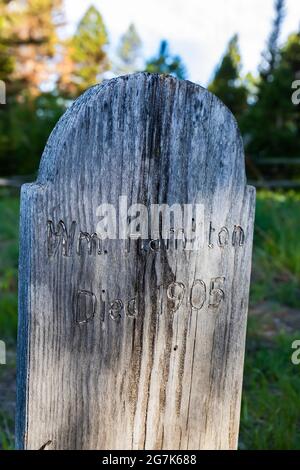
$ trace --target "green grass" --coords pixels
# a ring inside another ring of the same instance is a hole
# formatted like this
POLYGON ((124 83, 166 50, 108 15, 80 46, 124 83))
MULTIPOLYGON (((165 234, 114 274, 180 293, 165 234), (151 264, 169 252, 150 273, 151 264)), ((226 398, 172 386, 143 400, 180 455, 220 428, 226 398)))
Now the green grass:
POLYGON ((7 349, 7 365, 0 365, 0 394, 1 398, 0 407, 0 449, 7 450, 14 448, 14 417, 15 385, 15 378, 16 360, 15 347, 12 343, 7 349))
MULTIPOLYGON (((259 192, 257 196, 257 204, 250 305, 250 315, 248 328, 240 434, 240 449, 300 449, 300 366, 296 366, 291 363, 291 344, 294 339, 300 339, 300 331, 290 333, 284 327, 282 332, 267 335, 270 319, 279 317, 282 311, 290 308, 289 315, 300 315, 300 194, 291 192, 285 194, 266 192, 259 192), (269 317, 251 313, 257 306, 262 304, 267 306, 269 317)), ((19 201, 17 196, 0 190, 0 338, 5 340, 15 348, 17 321, 17 275, 18 253, 18 223, 19 201)), ((0 448, 8 449, 13 447, 13 416, 10 409, 6 408, 4 399, 0 404, 0 448)), ((11 383, 12 371, 15 364, 9 364, 0 368, 0 383, 11 383)))
POLYGON ((0 410, 0 449, 5 450, 13 450, 14 448, 14 436, 13 432, 14 426, 14 421, 13 417, 9 414, 0 410))
POLYGON ((251 302, 256 303, 261 301, 272 300, 291 307, 300 308, 300 194, 293 192, 285 193, 259 192, 257 196, 256 221, 255 228, 252 283, 251 288, 251 302))
POLYGON ((0 192, 0 339, 6 342, 8 356, 6 365, 0 365, 0 391, 1 395, 0 408, 0 448, 5 450, 14 448, 14 418, 13 407, 11 403, 14 399, 14 387, 15 355, 17 327, 17 280, 18 258, 18 236, 19 222, 18 218, 19 210, 19 199, 18 195, 1 189, 0 192))
POLYGON ((272 340, 267 340, 259 334, 259 325, 250 318, 249 323, 246 355, 245 360, 244 382, 239 445, 239 449, 276 450, 300 450, 300 366, 292 365, 291 358, 293 351, 291 347, 293 340, 300 338, 300 332, 290 336, 284 333, 280 334, 272 340), (255 328, 251 327, 254 322, 255 328))
POLYGON ((15 196, 8 197, 2 190, 0 193, 0 282, 0 331, 1 339, 8 342, 16 339, 17 323, 17 281, 18 259, 18 240, 19 218, 19 198, 15 196))
MULTIPOLYGON (((300 339, 300 331, 289 334, 285 331, 269 338, 265 333, 268 328, 266 316, 250 317, 248 327, 240 434, 240 449, 300 449, 300 366, 293 365, 291 361, 292 350, 291 345, 294 339, 300 339)), ((250 299, 250 306, 254 309, 257 304, 270 302, 273 306, 268 316, 280 318, 280 312, 287 307, 294 309, 294 315, 300 316, 300 194, 295 192, 283 193, 263 191, 257 193, 256 221, 255 226, 252 277, 250 299)))

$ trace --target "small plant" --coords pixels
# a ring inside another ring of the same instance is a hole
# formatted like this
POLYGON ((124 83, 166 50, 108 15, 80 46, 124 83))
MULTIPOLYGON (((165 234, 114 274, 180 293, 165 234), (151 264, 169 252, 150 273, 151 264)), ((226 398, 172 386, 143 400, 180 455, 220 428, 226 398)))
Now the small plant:
POLYGON ((0 412, 0 449, 5 450, 13 450, 14 448, 14 439, 13 428, 14 424, 13 423, 13 419, 9 416, 2 412, 0 412))

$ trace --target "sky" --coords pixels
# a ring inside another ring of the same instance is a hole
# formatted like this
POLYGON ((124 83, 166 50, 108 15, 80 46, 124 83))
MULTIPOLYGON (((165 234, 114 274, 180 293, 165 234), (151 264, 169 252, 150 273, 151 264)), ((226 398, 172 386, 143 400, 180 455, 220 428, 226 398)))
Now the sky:
MULTIPOLYGON (((228 42, 235 33, 239 34, 240 45, 244 73, 250 72, 255 73, 261 60, 261 53, 264 48, 270 31, 273 14, 273 0, 97 0, 91 1, 65 0, 65 7, 66 19, 69 25, 67 33, 72 33, 80 19, 91 4, 95 5, 102 15, 109 34, 110 46, 111 53, 116 49, 121 35, 126 31, 130 23, 134 23, 143 43, 143 54, 147 59, 156 53, 161 39, 168 39, 172 54, 180 54, 187 68, 189 79, 204 86, 208 83, 226 48, 228 42)), ((281 40, 284 41, 290 33, 297 30, 300 25, 300 0, 286 0, 287 5, 281 40)))

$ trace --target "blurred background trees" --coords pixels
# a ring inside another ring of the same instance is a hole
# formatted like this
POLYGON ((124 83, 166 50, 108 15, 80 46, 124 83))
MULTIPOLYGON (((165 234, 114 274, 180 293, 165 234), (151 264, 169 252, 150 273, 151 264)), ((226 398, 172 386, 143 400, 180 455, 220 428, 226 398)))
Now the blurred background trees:
POLYGON ((186 69, 184 65, 180 56, 176 55, 171 55, 168 42, 166 40, 162 40, 160 44, 157 56, 154 57, 147 61, 145 71, 151 73, 169 74, 174 76, 180 79, 187 79, 187 74, 186 69))
POLYGON ((285 44, 280 45, 280 34, 285 15, 285 0, 274 0, 274 7, 275 13, 270 34, 265 49, 262 54, 262 61, 256 78, 248 74, 246 77, 241 76, 241 59, 238 46, 238 39, 235 35, 231 40, 211 83, 208 88, 225 102, 237 119, 243 136, 248 165, 248 174, 252 179, 269 180, 280 180, 282 184, 289 186, 288 180, 300 179, 300 166, 293 165, 293 158, 300 159, 300 109, 291 102, 291 85, 299 77, 300 69, 300 30, 289 36, 285 44))
POLYGON ((278 49, 278 57, 275 64, 271 62, 268 69, 264 69, 261 73, 257 85, 256 101, 253 105, 249 107, 245 116, 242 129, 249 136, 248 140, 247 149, 251 154, 267 157, 269 155, 273 157, 300 157, 300 109, 291 102, 291 85, 296 78, 297 74, 300 70, 300 33, 295 33, 289 37, 286 43, 282 48, 278 49))
POLYGON ((249 91, 247 87, 241 78, 241 69, 242 67, 237 34, 230 41, 224 56, 216 70, 214 77, 208 88, 211 92, 218 96, 229 108, 238 120, 240 122, 241 117, 245 112, 247 108, 247 103, 249 91))
MULTIPOLYGON (((48 136, 60 116, 71 102, 89 87, 110 77, 142 70, 153 73, 170 74, 180 79, 188 78, 188 72, 181 57, 171 51, 167 40, 162 40, 155 56, 144 59, 142 41, 134 24, 130 24, 121 37, 116 51, 108 50, 109 36, 102 15, 94 6, 89 7, 72 35, 65 36, 64 0, 0 0, 0 79, 5 82, 7 89, 7 104, 0 106, 0 176, 35 173, 48 136)), ((255 160, 266 159, 300 158, 300 109, 291 102, 291 83, 299 77, 300 65, 300 31, 295 31, 284 44, 280 44, 280 35, 285 16, 285 0, 274 0, 274 19, 257 75, 243 75, 241 54, 237 34, 231 38, 207 87, 226 104, 236 117, 243 135, 247 156, 255 160)), ((300 178, 300 172, 295 168, 276 165, 257 168, 253 161, 248 170, 251 177, 260 178, 262 174, 274 178, 300 178)))
POLYGON ((73 37, 66 41, 63 45, 64 48, 61 61, 59 65, 59 72, 58 89, 69 97, 76 98, 88 88, 100 82, 104 72, 110 68, 109 60, 105 49, 108 43, 108 35, 100 12, 92 5, 87 11, 81 20, 73 37))
MULTIPOLYGON (((291 85, 296 78, 300 71, 300 31, 290 35, 285 44, 280 47, 279 40, 285 13, 285 0, 275 0, 275 16, 267 47, 262 56, 262 63, 259 70, 259 76, 257 81, 256 100, 246 113, 242 128, 243 132, 248 136, 246 151, 259 157, 300 157, 300 115, 299 108, 293 104, 290 97, 291 93, 291 85)), ((277 173, 290 178, 295 174, 295 168, 283 169, 275 166, 270 170, 276 178, 277 173)))
POLYGON ((32 0, 22 1, 0 0, 0 40, 1 62, 4 60, 8 66, 0 69, 1 79, 6 80, 8 95, 10 97, 18 95, 26 89, 27 93, 33 96, 40 94, 42 85, 51 79, 51 75, 53 72, 53 60, 56 53, 56 46, 58 42, 59 29, 63 24, 63 11, 62 0, 32 0))
POLYGON ((142 42, 140 37, 136 29, 134 24, 130 24, 129 28, 123 35, 120 40, 119 46, 117 52, 117 62, 115 67, 115 71, 117 75, 133 73, 139 69, 139 62, 142 56, 142 42))
POLYGON ((64 109, 54 92, 46 92, 47 85, 55 74, 55 61, 56 49, 59 39, 59 29, 64 23, 62 4, 62 0, 30 0, 17 2, 8 0, 0 0, 0 48, 1 56, 0 79, 5 82, 7 91, 6 105, 0 107, 0 175, 30 174, 36 171, 43 148, 51 130, 64 109))

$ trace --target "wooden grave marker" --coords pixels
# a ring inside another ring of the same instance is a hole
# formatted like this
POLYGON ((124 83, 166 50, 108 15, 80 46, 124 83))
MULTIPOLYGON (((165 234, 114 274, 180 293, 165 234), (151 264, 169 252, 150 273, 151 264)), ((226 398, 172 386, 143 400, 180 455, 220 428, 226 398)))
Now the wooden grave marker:
POLYGON ((238 436, 255 202, 255 189, 246 185, 243 146, 236 122, 229 110, 213 95, 198 85, 166 76, 139 73, 110 80, 90 89, 79 98, 60 120, 50 137, 43 155, 37 181, 22 187, 21 217, 17 404, 17 448, 32 449, 236 449, 238 436), (176 209, 193 206, 185 221, 191 224, 192 232, 201 232, 201 248, 191 250, 183 227, 174 226, 176 209), (152 232, 153 216, 140 227, 136 220, 153 207, 163 209, 156 220, 156 232, 152 232), (194 207, 202 208, 201 217, 195 220, 194 207), (144 231, 141 238, 130 232, 135 226, 136 231, 144 231), (107 239, 99 232, 99 227, 107 231, 107 239), (124 219, 125 203, 131 208, 124 219), (166 216, 170 220, 169 227, 162 218, 166 216))

